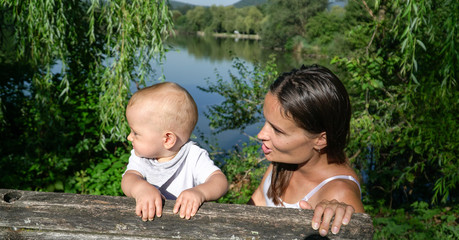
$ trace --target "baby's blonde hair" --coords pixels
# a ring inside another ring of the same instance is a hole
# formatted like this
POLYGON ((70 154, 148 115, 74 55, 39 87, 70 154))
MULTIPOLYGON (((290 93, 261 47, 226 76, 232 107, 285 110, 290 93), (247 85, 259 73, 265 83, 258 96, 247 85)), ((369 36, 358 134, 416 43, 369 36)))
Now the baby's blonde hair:
POLYGON ((155 119, 159 120, 160 126, 164 130, 172 131, 184 141, 188 140, 198 120, 198 112, 196 104, 194 100, 187 90, 175 83, 169 82, 162 82, 142 89, 133 94, 127 106, 128 108, 138 104, 144 104, 145 110, 151 113, 151 119, 155 119))

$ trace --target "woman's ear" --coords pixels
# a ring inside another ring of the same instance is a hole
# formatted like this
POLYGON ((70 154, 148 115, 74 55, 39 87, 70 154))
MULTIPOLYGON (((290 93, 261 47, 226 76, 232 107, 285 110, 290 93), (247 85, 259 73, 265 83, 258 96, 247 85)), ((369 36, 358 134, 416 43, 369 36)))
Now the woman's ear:
POLYGON ((175 145, 177 141, 177 136, 172 132, 166 132, 164 135, 163 142, 164 148, 168 150, 172 149, 175 145))
POLYGON ((316 141, 315 147, 314 148, 319 151, 326 147, 327 145, 327 143, 326 132, 321 132, 323 133, 320 133, 316 141))

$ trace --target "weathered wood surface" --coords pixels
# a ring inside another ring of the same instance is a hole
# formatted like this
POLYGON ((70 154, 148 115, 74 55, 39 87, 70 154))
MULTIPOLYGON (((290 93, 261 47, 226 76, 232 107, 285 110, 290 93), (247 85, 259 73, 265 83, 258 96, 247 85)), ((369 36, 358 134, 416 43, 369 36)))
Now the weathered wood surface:
MULTIPOLYGON (((323 239, 310 226, 312 211, 306 210, 274 208, 232 204, 204 203, 197 215, 190 220, 181 219, 178 215, 172 213, 174 201, 166 201, 162 217, 149 222, 144 222, 135 215, 135 200, 127 197, 102 196, 24 191, 16 190, 0 189, 0 239, 178 239, 323 239)), ((340 233, 336 235, 329 233, 328 239, 372 239, 373 229, 371 218, 366 214, 354 214, 350 224, 342 227, 340 233)))

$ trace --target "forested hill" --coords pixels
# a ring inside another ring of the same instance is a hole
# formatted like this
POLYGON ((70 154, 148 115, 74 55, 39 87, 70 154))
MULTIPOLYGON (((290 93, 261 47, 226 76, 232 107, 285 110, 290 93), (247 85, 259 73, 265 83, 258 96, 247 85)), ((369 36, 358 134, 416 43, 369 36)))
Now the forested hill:
MULTIPOLYGON (((267 2, 267 0, 242 0, 240 1, 239 1, 234 4, 233 5, 238 8, 246 7, 247 6, 258 5, 263 4, 267 2)), ((191 8, 196 7, 196 5, 184 3, 179 1, 169 1, 170 5, 171 5, 172 9, 187 8, 191 8)))
POLYGON ((267 0, 242 0, 234 4, 235 7, 240 8, 248 6, 257 5, 263 4, 267 2, 267 0))
POLYGON ((178 1, 169 1, 170 6, 174 9, 178 8, 187 7, 195 7, 196 5, 186 3, 178 1))

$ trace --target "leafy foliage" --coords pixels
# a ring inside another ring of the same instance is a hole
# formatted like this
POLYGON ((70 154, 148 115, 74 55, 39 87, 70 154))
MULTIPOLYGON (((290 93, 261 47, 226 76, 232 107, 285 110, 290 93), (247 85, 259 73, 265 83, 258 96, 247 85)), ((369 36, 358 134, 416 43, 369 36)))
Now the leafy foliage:
POLYGON ((264 158, 260 152, 259 142, 253 139, 248 143, 243 143, 242 148, 236 147, 234 150, 227 152, 223 158, 223 163, 222 170, 227 177, 230 184, 228 193, 217 201, 221 203, 246 204, 249 201, 253 193, 260 183, 267 166, 266 162, 263 162, 264 158))
POLYGON ((389 207, 395 198, 398 202, 410 202, 418 198, 444 202, 451 200, 450 192, 454 190, 459 180, 457 169, 459 163, 457 159, 458 139, 456 115, 458 100, 455 73, 451 74, 448 69, 457 68, 457 54, 448 62, 444 62, 444 57, 438 54, 444 47, 457 44, 457 39, 448 38, 448 33, 458 27, 456 10, 459 4, 448 1, 443 1, 430 11, 431 2, 396 1, 380 3, 374 11, 380 15, 373 15, 373 21, 360 25, 375 26, 374 28, 367 27, 368 35, 373 36, 365 49, 365 54, 350 58, 337 58, 333 60, 350 73, 349 83, 354 106, 353 139, 349 148, 357 165, 369 173, 370 194, 378 199, 389 199, 389 207), (450 24, 439 24, 445 22, 450 24))
POLYGON ((177 18, 177 23, 176 28, 185 32, 200 31, 208 33, 234 33, 234 31, 245 34, 260 34, 262 22, 264 16, 259 7, 251 6, 240 8, 236 8, 233 6, 218 6, 214 5, 210 7, 206 7, 198 6, 189 10, 183 15, 177 18))
POLYGON ((120 196, 123 195, 121 187, 121 179, 127 165, 130 154, 122 149, 120 149, 114 154, 106 154, 106 156, 96 163, 92 163, 87 169, 81 170, 75 174, 74 178, 69 181, 67 189, 72 189, 74 193, 77 191, 83 194, 88 194, 120 196))
POLYGON ((269 86, 277 76, 277 72, 274 57, 269 61, 266 66, 255 65, 253 70, 247 69, 245 63, 236 58, 234 61, 233 67, 238 70, 238 74, 229 73, 232 82, 226 82, 217 72, 217 79, 216 83, 207 82, 208 87, 198 87, 205 92, 218 93, 226 99, 219 105, 213 105, 209 107, 206 117, 209 118, 211 127, 215 128, 217 133, 225 130, 234 129, 244 130, 249 125, 262 121, 262 103, 269 86))
POLYGON ((439 207, 435 208, 428 208, 428 204, 425 202, 415 202, 411 204, 411 209, 406 210, 402 208, 394 211, 385 211, 373 219, 373 223, 375 227, 374 239, 457 239, 459 236, 459 227, 456 221, 459 215, 459 209, 449 207, 443 208, 439 207))
POLYGON ((309 19, 305 26, 306 31, 306 35, 309 39, 313 39, 320 45, 324 45, 332 41, 335 36, 342 33, 346 30, 341 23, 345 18, 345 10, 340 7, 335 7, 330 11, 324 11, 319 13, 315 16, 309 19))
POLYGON ((172 29, 171 17, 165 1, 78 1, 64 0, 42 1, 14 1, 0 0, 2 39, 0 65, 2 70, 0 121, 2 138, 0 143, 2 156, 0 162, 0 187, 37 190, 119 194, 118 186, 101 190, 104 185, 92 186, 94 180, 106 184, 121 177, 108 170, 118 171, 121 163, 115 160, 128 150, 124 145, 127 125, 124 119, 124 109, 132 84, 136 87, 152 76, 150 61, 161 59, 165 50, 162 42, 172 29), (97 175, 106 170, 106 178, 97 175), (87 176, 100 178, 86 180, 87 176))
POLYGON ((314 1, 310 0, 301 1, 291 0, 293 1, 279 0, 269 0, 266 11, 266 19, 264 22, 261 36, 265 45, 269 47, 278 48, 283 48, 288 39, 298 36, 305 37, 305 29, 304 27, 308 20, 316 14, 323 11, 327 6, 327 0, 314 1))

